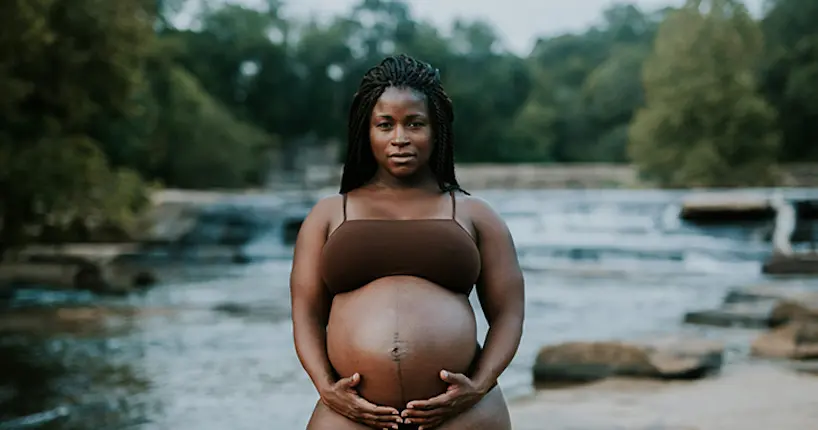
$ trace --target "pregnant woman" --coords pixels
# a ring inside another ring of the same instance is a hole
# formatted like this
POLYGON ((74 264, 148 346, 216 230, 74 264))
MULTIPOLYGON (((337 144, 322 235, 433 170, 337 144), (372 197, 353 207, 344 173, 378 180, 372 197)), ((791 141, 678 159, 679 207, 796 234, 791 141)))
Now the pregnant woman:
POLYGON ((352 103, 349 121, 348 146, 340 193, 320 200, 304 221, 296 242, 291 280, 293 330, 297 355, 320 395, 307 428, 311 430, 405 429, 510 430, 508 407, 496 381, 515 355, 521 337, 524 313, 523 278, 508 227, 491 207, 461 190, 454 175, 452 103, 442 88, 438 71, 427 64, 403 55, 387 58, 366 73, 352 103), (467 298, 474 287, 490 327, 482 349, 478 344, 475 316, 467 298))

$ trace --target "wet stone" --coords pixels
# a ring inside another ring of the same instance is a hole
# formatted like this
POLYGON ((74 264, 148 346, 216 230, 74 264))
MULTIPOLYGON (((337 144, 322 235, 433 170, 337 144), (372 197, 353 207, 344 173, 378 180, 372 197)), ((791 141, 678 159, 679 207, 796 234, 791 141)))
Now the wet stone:
POLYGON ((706 325, 722 327, 765 328, 780 326, 792 321, 809 320, 818 321, 818 292, 760 286, 748 288, 735 289, 727 293, 721 307, 716 309, 691 311, 685 314, 684 321, 690 324, 706 325))
POLYGON ((762 272, 766 274, 789 275, 813 275, 818 274, 818 254, 797 254, 789 256, 775 256, 762 264, 762 272))
POLYGON ((615 376, 661 379, 697 379, 702 378, 720 369, 723 362, 724 347, 721 343, 696 339, 663 339, 628 342, 605 341, 593 342, 570 342, 543 347, 537 356, 533 370, 535 382, 539 387, 589 382, 615 376))
POLYGON ((818 321, 794 321, 762 334, 752 343, 752 353, 758 357, 779 358, 799 360, 818 360, 818 321))
POLYGON ((710 326, 725 327, 765 328, 770 326, 772 321, 771 317, 773 308, 777 302, 769 300, 761 302, 738 303, 727 305, 717 309, 693 311, 687 312, 684 317, 684 322, 688 324, 706 325, 710 326))
POLYGON ((737 288, 729 290, 725 296, 723 304, 727 305, 739 303, 756 302, 777 300, 795 297, 804 292, 797 290, 785 290, 779 287, 771 286, 753 286, 755 287, 737 288))
POLYGON ((214 311, 235 318, 242 318, 249 321, 256 321, 275 322, 284 320, 290 317, 290 312, 288 306, 278 303, 261 303, 247 304, 239 303, 226 302, 217 304, 211 308, 214 311))

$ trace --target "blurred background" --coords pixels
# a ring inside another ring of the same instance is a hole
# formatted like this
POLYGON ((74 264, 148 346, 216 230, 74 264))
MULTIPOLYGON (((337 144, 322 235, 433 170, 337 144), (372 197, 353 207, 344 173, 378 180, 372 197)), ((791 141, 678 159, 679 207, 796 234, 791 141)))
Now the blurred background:
POLYGON ((0 15, 0 429, 304 429, 317 397, 293 349, 288 280, 293 240, 307 211, 320 197, 337 192, 345 142, 348 105, 363 73, 389 53, 409 53, 438 67, 455 107, 457 177, 466 189, 490 202, 506 220, 517 244, 527 281, 527 321, 520 352, 501 379, 517 429, 806 430, 817 423, 818 364, 818 125, 818 2, 811 0, 661 0, 546 2, 527 0, 296 0, 1 0, 0 15))

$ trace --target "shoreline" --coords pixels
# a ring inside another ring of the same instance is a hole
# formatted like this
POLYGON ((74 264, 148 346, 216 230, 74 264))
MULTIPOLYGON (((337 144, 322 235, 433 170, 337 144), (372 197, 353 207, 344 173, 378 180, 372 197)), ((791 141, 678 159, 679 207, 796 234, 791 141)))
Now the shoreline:
MULTIPOLYGON (((601 163, 572 163, 568 164, 530 163, 503 164, 491 163, 458 163, 455 167, 456 175, 461 186, 468 190, 505 189, 663 189, 642 178, 636 166, 629 164, 601 163)), ((335 188, 340 182, 342 165, 310 165, 302 172, 292 172, 289 185, 297 185, 310 189, 335 188)), ((818 187, 818 164, 800 163, 778 166, 778 187, 818 187)), ((268 185, 274 188, 279 185, 274 179, 268 185)), ((692 191, 698 188, 689 187, 683 189, 692 191)), ((737 187, 744 190, 749 187, 737 187)))
POLYGON ((508 402, 514 430, 541 430, 543 422, 549 422, 549 430, 567 430, 572 429, 595 430, 625 429, 630 430, 748 430, 756 429, 803 430, 813 425, 818 419, 818 410, 815 406, 815 396, 818 391, 818 375, 803 373, 774 363, 754 361, 727 365, 719 374, 697 381, 665 381, 613 378, 591 384, 569 388, 540 390, 528 396, 508 402), (774 397, 766 397, 770 392, 775 393, 774 397))

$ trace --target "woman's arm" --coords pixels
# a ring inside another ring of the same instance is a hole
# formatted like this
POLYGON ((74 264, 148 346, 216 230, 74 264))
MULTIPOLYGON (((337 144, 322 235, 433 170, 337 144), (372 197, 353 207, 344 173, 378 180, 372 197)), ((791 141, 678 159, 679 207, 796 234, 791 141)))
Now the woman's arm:
POLYGON ((489 326, 482 353, 477 363, 476 369, 471 378, 481 392, 486 393, 494 386, 517 352, 522 334, 525 308, 524 281, 513 240, 506 224, 499 215, 484 201, 472 198, 468 200, 469 209, 477 235, 482 262, 482 273, 477 285, 478 297, 489 326))
POLYGON ((440 377, 449 384, 446 392, 431 399, 409 402, 403 414, 407 423, 419 424, 421 430, 437 428, 444 422, 476 404, 494 387, 499 377, 509 364, 516 353, 522 336, 524 313, 524 283, 514 244, 506 224, 494 210, 484 202, 476 199, 468 199, 466 205, 474 226, 482 261, 482 272, 477 284, 477 291, 483 311, 489 324, 487 336, 473 374, 465 375, 442 370, 440 377))
POLYGON ((331 298, 322 281, 319 268, 321 254, 327 235, 332 197, 320 200, 306 217, 299 231, 295 245, 290 281, 293 330, 295 347, 299 360, 319 393, 329 390, 336 381, 334 373, 328 359, 326 348, 326 326, 328 322, 331 298))
POLYGON ((374 429, 398 428, 397 424, 402 421, 396 408, 374 405, 357 394, 356 387, 362 379, 358 373, 338 381, 328 358, 326 343, 326 329, 330 313, 331 297, 326 289, 320 274, 320 258, 327 237, 331 214, 342 211, 340 198, 329 197, 319 202, 305 219, 301 227, 296 241, 290 282, 293 329, 296 352, 303 367, 309 376, 320 395, 322 402, 337 413, 355 422, 364 424, 374 429))

